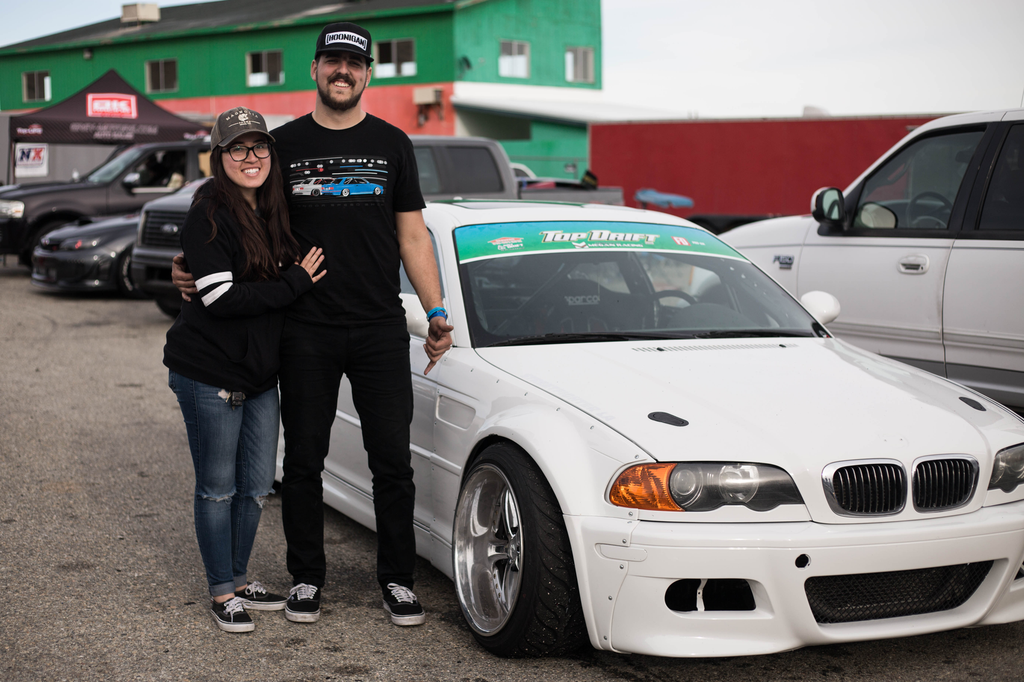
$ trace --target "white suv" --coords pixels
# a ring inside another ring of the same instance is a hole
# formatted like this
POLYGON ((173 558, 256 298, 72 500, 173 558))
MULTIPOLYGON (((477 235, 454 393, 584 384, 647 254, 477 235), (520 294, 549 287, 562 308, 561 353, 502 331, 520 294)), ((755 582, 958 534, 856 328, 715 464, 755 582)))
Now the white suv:
POLYGON ((723 234, 722 239, 737 248, 797 297, 811 290, 824 290, 840 299, 841 314, 828 328, 843 338, 863 348, 907 362, 966 385, 1019 410, 1024 409, 1024 109, 948 116, 918 127, 872 165, 843 192, 833 188, 820 189, 812 198, 812 215, 780 218, 745 225, 723 234))

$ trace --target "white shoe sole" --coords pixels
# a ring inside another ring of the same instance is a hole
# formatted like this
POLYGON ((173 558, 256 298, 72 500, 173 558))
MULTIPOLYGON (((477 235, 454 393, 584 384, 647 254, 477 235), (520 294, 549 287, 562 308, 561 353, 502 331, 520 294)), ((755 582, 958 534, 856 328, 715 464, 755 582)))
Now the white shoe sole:
POLYGON ((286 619, 293 622, 306 623, 310 623, 318 621, 320 614, 319 610, 313 613, 301 612, 296 612, 285 608, 285 615, 286 619))
POLYGON ((397 615, 391 612, 390 606, 385 600, 383 604, 385 611, 387 611, 390 616, 392 623, 401 626, 411 626, 420 625, 425 623, 425 614, 421 613, 416 615, 404 616, 397 615))
POLYGON ((243 623, 227 623, 223 621, 215 614, 214 615, 211 610, 211 614, 217 625, 222 631, 238 633, 239 632, 252 632, 255 628, 255 622, 243 623))
POLYGON ((285 609, 286 605, 285 601, 274 603, 258 602, 242 598, 244 608, 249 610, 266 611, 276 611, 285 609))

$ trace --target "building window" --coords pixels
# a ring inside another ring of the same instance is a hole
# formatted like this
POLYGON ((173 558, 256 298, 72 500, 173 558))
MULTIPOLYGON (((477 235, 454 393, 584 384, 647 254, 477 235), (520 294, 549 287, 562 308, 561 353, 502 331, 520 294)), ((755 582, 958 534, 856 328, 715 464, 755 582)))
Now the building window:
POLYGON ((499 61, 499 76, 517 78, 529 78, 529 43, 520 41, 501 41, 499 61))
POLYGON ((155 60, 146 62, 146 82, 147 92, 153 93, 168 92, 172 92, 178 90, 177 59, 167 59, 165 60, 155 60))
POLYGON ((375 60, 373 66, 373 77, 380 78, 416 76, 417 71, 415 57, 415 41, 411 39, 399 39, 401 40, 380 41, 374 44, 375 60))
POLYGON ((48 101, 51 99, 51 85, 49 71, 23 72, 23 102, 48 101))
POLYGON ((284 83, 282 50, 269 50, 267 51, 251 52, 247 54, 247 87, 259 87, 269 85, 278 85, 284 83))
POLYGON ((594 49, 590 47, 568 47, 565 53, 565 77, 567 82, 594 83, 595 79, 594 72, 594 49))

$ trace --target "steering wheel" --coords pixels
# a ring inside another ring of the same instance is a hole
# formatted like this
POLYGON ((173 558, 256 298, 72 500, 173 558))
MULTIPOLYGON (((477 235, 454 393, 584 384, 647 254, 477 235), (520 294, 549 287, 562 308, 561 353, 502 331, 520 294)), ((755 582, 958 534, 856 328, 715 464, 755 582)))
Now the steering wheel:
POLYGON ((667 289, 654 292, 652 296, 652 306, 654 326, 657 329, 659 325, 659 319, 660 299, 665 298, 680 298, 686 301, 690 305, 696 304, 697 300, 692 296, 680 290, 667 289))
POLYGON ((910 226, 922 228, 935 227, 942 229, 947 228, 947 222, 937 215, 933 214, 922 205, 922 200, 927 199, 937 200, 940 204, 939 213, 944 215, 948 219, 953 207, 947 198, 938 192, 930 191, 924 191, 914 196, 907 205, 907 215, 910 226), (930 221, 934 224, 929 224, 925 221, 930 221))

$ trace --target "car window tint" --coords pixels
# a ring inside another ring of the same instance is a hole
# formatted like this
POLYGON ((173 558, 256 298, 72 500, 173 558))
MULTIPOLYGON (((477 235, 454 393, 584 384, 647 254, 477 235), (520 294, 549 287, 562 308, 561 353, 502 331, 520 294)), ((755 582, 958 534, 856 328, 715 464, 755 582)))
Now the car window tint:
POLYGON ((478 147, 465 147, 453 146, 448 148, 448 154, 451 162, 453 175, 452 186, 459 188, 459 193, 479 193, 500 192, 504 190, 499 170, 489 149, 478 147))
POLYGON ((147 155, 138 163, 131 169, 140 174, 136 187, 178 189, 183 185, 186 170, 187 154, 186 150, 160 150, 147 155))
POLYGON ((987 230, 1024 230, 1024 125, 1016 125, 1010 130, 999 156, 987 193, 978 229, 987 230))
POLYGON ((916 141, 885 162, 865 183, 854 217, 853 226, 859 228, 900 228, 945 229, 964 175, 975 150, 983 135, 983 131, 970 131, 930 137, 916 141))
POLYGON ((420 189, 423 194, 433 194, 440 193, 440 182, 433 150, 428 147, 415 147, 414 152, 418 170, 420 189))

